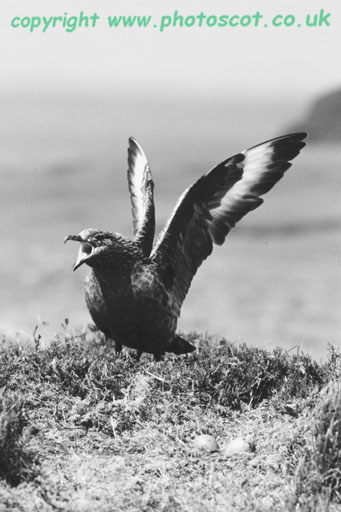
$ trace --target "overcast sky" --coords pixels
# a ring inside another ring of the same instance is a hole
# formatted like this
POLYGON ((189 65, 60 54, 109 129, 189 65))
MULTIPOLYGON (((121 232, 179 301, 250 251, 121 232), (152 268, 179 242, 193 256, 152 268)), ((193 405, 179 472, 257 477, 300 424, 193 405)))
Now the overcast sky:
POLYGON ((341 81, 339 54, 341 43, 341 3, 334 0, 285 1, 265 0, 215 0, 209 2, 200 0, 102 0, 98 2, 87 0, 58 1, 34 0, 1 0, 0 30, 1 88, 45 89, 50 88, 83 91, 116 88, 151 92, 207 95, 261 93, 265 95, 311 95, 338 86, 341 81), (296 18, 295 26, 282 28, 246 27, 179 28, 166 30, 162 33, 153 25, 158 25, 162 15, 173 15, 175 9, 184 16, 197 15, 202 11, 207 15, 252 15, 259 11, 264 17, 260 23, 270 22, 273 16, 279 14, 293 14, 296 18), (10 27, 13 17, 79 15, 80 11, 90 15, 95 12, 101 17, 95 29, 77 29, 69 34, 61 26, 57 29, 48 28, 44 34, 40 27, 31 34, 28 29, 10 27), (153 24, 146 29, 110 29, 107 24, 108 15, 153 15, 153 24), (330 26, 305 27, 304 22, 307 14, 321 13, 332 13, 328 19, 330 26))

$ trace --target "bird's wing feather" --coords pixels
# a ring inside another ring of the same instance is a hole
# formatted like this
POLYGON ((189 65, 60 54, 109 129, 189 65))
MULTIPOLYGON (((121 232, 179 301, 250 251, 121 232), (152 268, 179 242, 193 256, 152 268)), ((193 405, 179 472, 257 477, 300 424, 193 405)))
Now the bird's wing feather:
POLYGON ((305 133, 296 133, 273 139, 253 147, 220 163, 186 190, 180 198, 174 211, 156 243, 150 256, 157 265, 165 284, 172 293, 178 313, 189 288, 192 279, 201 263, 212 253, 213 243, 222 245, 227 234, 244 215, 261 205, 263 201, 261 196, 270 190, 282 177, 285 172, 291 165, 290 160, 296 157, 304 146, 305 133))
POLYGON ((128 167, 127 176, 132 208, 133 224, 133 232, 135 240, 147 256, 150 254, 153 244, 155 228, 155 215, 153 193, 154 185, 148 162, 145 154, 139 143, 132 137, 130 136, 128 150, 128 167))

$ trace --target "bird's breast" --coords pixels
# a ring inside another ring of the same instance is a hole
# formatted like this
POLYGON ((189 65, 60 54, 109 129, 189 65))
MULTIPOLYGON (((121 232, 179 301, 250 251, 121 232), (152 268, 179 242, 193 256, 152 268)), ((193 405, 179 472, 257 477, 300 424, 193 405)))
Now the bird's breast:
POLYGON ((131 273, 131 287, 134 297, 138 300, 153 300, 164 308, 171 307, 171 297, 169 293, 166 289, 159 275, 153 266, 137 262, 134 266, 131 273))
POLYGON ((153 351, 154 344, 166 344, 172 337, 175 331, 177 322, 177 316, 172 305, 172 299, 162 282, 155 268, 151 265, 137 262, 125 276, 108 275, 104 278, 93 271, 87 276, 85 284, 87 306, 94 322, 106 335, 120 341, 124 344, 136 348, 140 347, 147 351, 153 351))

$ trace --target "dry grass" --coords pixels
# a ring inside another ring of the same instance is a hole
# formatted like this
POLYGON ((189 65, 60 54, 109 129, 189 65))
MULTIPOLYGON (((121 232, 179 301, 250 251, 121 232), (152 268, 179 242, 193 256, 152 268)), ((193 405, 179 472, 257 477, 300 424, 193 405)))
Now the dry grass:
POLYGON ((340 501, 340 469, 341 437, 338 426, 341 409, 337 382, 340 372, 340 355, 332 349, 328 362, 321 365, 301 353, 291 354, 278 350, 273 352, 228 344, 192 333, 186 337, 197 345, 197 351, 186 358, 167 357, 157 364, 146 354, 139 363, 128 354, 118 358, 90 331, 74 334, 66 326, 65 337, 55 340, 46 348, 41 348, 38 336, 34 348, 4 347, 0 355, 0 385, 3 389, 0 423, 0 458, 1 464, 0 511, 70 511, 74 512, 151 511, 175 512, 186 511, 241 511, 332 510, 340 501), (203 433, 214 435, 220 450, 211 454, 195 450, 191 444, 195 436, 203 433), (224 448, 234 438, 248 439, 255 450, 226 456, 224 448))

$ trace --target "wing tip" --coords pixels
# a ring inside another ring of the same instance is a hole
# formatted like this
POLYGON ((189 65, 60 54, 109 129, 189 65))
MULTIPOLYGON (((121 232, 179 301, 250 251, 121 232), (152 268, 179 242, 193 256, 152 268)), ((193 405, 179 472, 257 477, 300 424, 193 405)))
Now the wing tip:
POLYGON ((265 142, 277 141, 286 140, 290 140, 288 139, 299 141, 303 141, 309 136, 308 132, 295 132, 291 133, 285 134, 284 135, 276 137, 265 142))
POLYGON ((131 136, 128 139, 128 148, 131 150, 137 150, 141 152, 144 156, 144 152, 141 145, 135 137, 131 136))
POLYGON ((302 139, 302 140, 308 137, 309 136, 308 132, 307 132, 301 131, 303 132, 297 132, 289 133, 279 137, 277 138, 293 138, 302 139))
POLYGON ((132 172, 131 171, 135 164, 136 159, 138 158, 142 158, 144 162, 144 166, 148 166, 148 161, 146 155, 139 142, 134 137, 130 136, 128 139, 128 172, 132 172))
MULTIPOLYGON (((277 140, 280 142, 283 141, 287 141, 296 145, 296 146, 299 150, 306 146, 306 140, 304 139, 307 139, 309 135, 307 132, 298 132, 294 133, 291 133, 278 138, 277 140)), ((273 140, 276 141, 276 139, 273 140)))
POLYGON ((306 144, 305 139, 309 137, 308 132, 293 132, 295 133, 290 133, 267 140, 249 148, 243 151, 243 153, 259 147, 259 146, 280 144, 286 141, 290 142, 295 143, 299 145, 299 149, 302 149, 306 144))
POLYGON ((128 144, 129 146, 134 145, 139 145, 139 144, 136 138, 132 136, 131 135, 128 139, 128 144))

